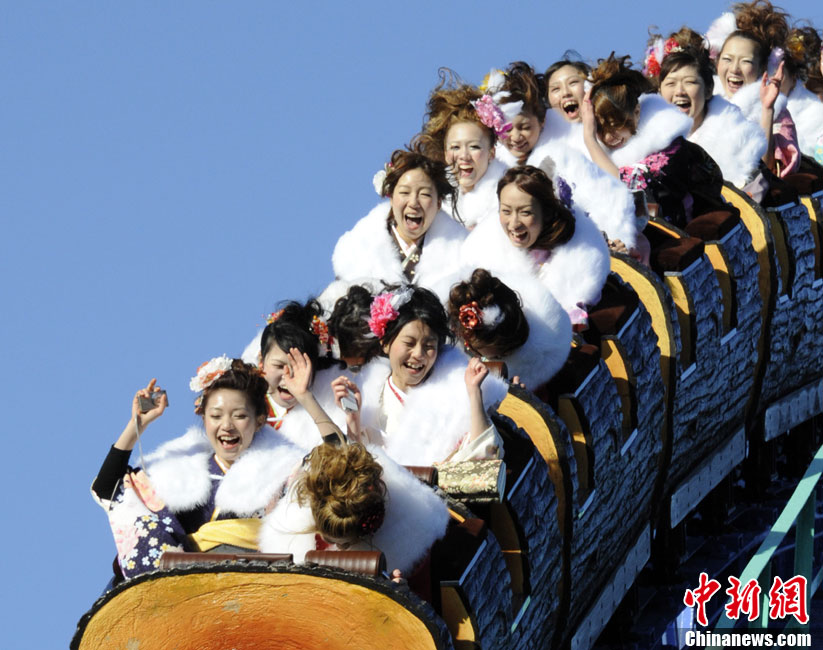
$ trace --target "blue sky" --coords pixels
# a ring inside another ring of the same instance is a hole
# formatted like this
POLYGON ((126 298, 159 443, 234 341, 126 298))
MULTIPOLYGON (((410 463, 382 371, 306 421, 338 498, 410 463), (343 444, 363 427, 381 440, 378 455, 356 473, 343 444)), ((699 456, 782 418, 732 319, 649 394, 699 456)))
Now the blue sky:
MULTIPOLYGON (((448 66, 475 83, 491 68, 522 58, 543 70, 570 47, 592 60, 615 51, 641 56, 650 23, 668 33, 685 23, 703 30, 725 5, 721 3, 519 3, 504 12, 504 3, 136 2, 7 2, 0 3, 0 112, 2 116, 0 280, 4 434, 2 485, 7 498, 5 534, 2 541, 4 648, 65 648, 81 615, 90 607, 108 580, 115 548, 104 516, 87 492, 101 461, 127 421, 132 394, 153 376, 168 390, 171 407, 143 438, 146 450, 180 433, 195 420, 187 381, 202 361, 223 353, 237 356, 277 301, 317 293, 331 280, 330 255, 337 238, 376 203, 371 175, 420 128, 428 91, 436 84, 438 66, 448 66)), ((792 14, 823 25, 819 2, 783 3, 792 14)))

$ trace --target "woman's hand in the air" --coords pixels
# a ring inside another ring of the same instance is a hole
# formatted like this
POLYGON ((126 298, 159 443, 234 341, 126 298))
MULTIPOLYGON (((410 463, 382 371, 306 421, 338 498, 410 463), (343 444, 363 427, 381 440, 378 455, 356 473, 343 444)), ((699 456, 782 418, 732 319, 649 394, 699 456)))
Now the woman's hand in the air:
POLYGON ((350 439, 355 442, 360 442, 360 410, 362 403, 362 396, 357 385, 347 377, 341 375, 330 383, 331 385, 337 406, 343 410, 346 414, 347 430, 347 434, 350 439), (343 398, 353 399, 356 405, 355 409, 346 408, 351 404, 344 404, 343 398))
POLYGON ((156 385, 156 379, 152 378, 146 387, 138 390, 133 399, 131 412, 132 414, 132 420, 137 419, 141 429, 146 427, 150 423, 161 416, 168 405, 167 395, 160 387, 156 385), (141 411, 140 398, 153 400, 153 407, 146 411, 141 411))
POLYGON ((307 354, 301 353, 298 349, 293 347, 289 350, 288 357, 289 361, 283 372, 283 383, 287 389, 295 398, 299 403, 303 399, 310 393, 309 388, 312 381, 312 368, 311 361, 307 354))

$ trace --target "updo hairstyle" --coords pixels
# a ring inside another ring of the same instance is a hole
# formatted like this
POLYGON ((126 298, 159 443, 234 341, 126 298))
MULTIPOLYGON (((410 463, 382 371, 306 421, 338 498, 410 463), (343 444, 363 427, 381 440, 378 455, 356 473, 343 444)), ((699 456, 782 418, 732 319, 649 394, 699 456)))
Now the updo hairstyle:
POLYGON ((440 82, 430 95, 427 105, 427 112, 422 130, 413 141, 428 157, 445 162, 445 142, 448 131, 453 125, 463 122, 477 124, 489 140, 490 148, 496 145, 496 136, 493 130, 483 124, 471 102, 479 100, 483 95, 480 90, 457 79, 453 72, 444 68, 439 71, 440 82))
POLYGON ((502 357, 525 343, 529 335, 529 326, 518 295, 509 287, 486 270, 479 268, 474 270, 469 280, 459 283, 451 289, 449 296, 448 311, 450 323, 457 335, 472 350, 493 350, 492 356, 502 357), (492 327, 481 322, 473 327, 465 327, 460 312, 461 308, 474 302, 481 311, 488 307, 497 308, 500 314, 498 324, 492 327))
MULTIPOLYGON (((788 19, 788 14, 775 7, 767 0, 756 0, 750 3, 738 3, 732 6, 738 28, 725 39, 721 53, 730 39, 736 37, 747 38, 755 44, 755 53, 759 76, 766 70, 770 52, 775 47, 784 47, 789 34, 788 19)), ((791 63, 787 60, 786 64, 791 72, 791 63)))
POLYGON ((634 135, 637 129, 634 114, 641 94, 653 92, 654 88, 650 81, 644 77, 642 73, 629 67, 629 56, 615 57, 613 51, 607 59, 600 59, 597 67, 591 72, 592 87, 590 95, 592 105, 597 122, 598 135, 602 137, 604 133, 626 128, 634 135))
POLYGON ((786 42, 786 62, 796 79, 805 82, 806 88, 817 95, 823 88, 823 77, 820 66, 821 39, 820 35, 811 25, 806 26, 796 26, 790 32, 786 42))
POLYGON ((413 285, 394 285, 385 287, 385 292, 392 292, 402 290, 407 286, 411 287, 412 293, 411 298, 397 309, 399 315, 393 320, 388 322, 380 342, 382 346, 390 345, 398 335, 405 325, 416 320, 421 320, 429 327, 438 339, 438 349, 453 340, 453 334, 449 328, 447 315, 441 302, 433 292, 427 289, 413 285))
POLYGON ((196 403, 195 413, 203 416, 210 396, 219 389, 230 389, 240 391, 246 394, 255 412, 255 417, 267 413, 267 405, 266 396, 268 389, 268 384, 258 368, 239 359, 233 359, 230 369, 225 372, 207 386, 196 403))
POLYGON ((447 197, 454 198, 455 190, 449 181, 446 163, 432 158, 419 151, 419 144, 417 150, 396 150, 392 153, 390 161, 382 187, 382 196, 391 197, 400 179, 406 172, 416 169, 421 169, 432 181, 436 187, 438 202, 447 197))
POLYGON ((320 355, 319 350, 320 342, 318 338, 312 331, 312 322, 314 317, 321 318, 323 312, 319 303, 313 299, 309 299, 304 306, 295 300, 285 303, 276 319, 264 329, 261 339, 261 358, 265 358, 275 343, 286 354, 293 347, 308 356, 315 371, 329 368, 337 362, 328 355, 320 355))
POLYGON ((537 239, 531 248, 550 251, 556 247, 569 241, 573 236, 575 229, 575 218, 571 211, 556 197, 552 181, 543 170, 532 166, 527 165, 509 168, 499 182, 497 189, 498 201, 504 186, 514 183, 519 189, 536 199, 541 209, 543 224, 537 239))
POLYGON ((348 290, 346 294, 337 299, 332 312, 328 320, 330 334, 337 340, 341 358, 362 358, 364 364, 380 354, 380 343, 371 332, 368 325, 368 320, 370 316, 370 308, 373 298, 371 291, 362 285, 353 285, 348 290))
POLYGON ((501 89, 510 93, 505 103, 511 103, 519 101, 523 102, 522 112, 534 115, 540 123, 544 123, 547 109, 546 96, 546 85, 544 76, 535 72, 532 66, 522 61, 518 61, 510 64, 504 73, 505 81, 501 89))
POLYGON ((715 70, 703 41, 703 37, 692 29, 684 26, 678 32, 671 34, 669 38, 674 40, 682 50, 673 51, 666 55, 660 66, 660 72, 658 76, 658 86, 672 72, 688 66, 695 66, 704 85, 707 104, 713 95, 715 70))
POLYGON ((298 502, 311 508, 317 530, 322 535, 328 538, 358 538, 374 533, 382 522, 385 509, 386 487, 381 477, 383 469, 364 446, 358 443, 338 445, 322 444, 312 450, 304 467, 304 472, 298 480, 297 489, 298 502))

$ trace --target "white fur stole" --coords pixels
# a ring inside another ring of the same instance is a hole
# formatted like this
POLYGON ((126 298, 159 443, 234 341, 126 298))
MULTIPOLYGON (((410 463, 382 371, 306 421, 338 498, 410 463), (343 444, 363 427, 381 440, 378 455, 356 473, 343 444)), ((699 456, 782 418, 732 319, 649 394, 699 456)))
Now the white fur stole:
POLYGON ((666 148, 678 137, 686 137, 691 129, 693 122, 692 118, 682 112, 657 94, 644 94, 639 97, 640 115, 637 126, 637 131, 624 146, 609 152, 609 156, 618 167, 632 165, 641 161, 650 155, 666 148))
MULTIPOLYGON (((409 390, 406 395, 404 409, 405 417, 399 430, 384 438, 386 453, 397 462, 407 465, 429 465, 443 460, 456 449, 461 439, 470 429, 469 399, 464 379, 468 358, 461 350, 451 346, 444 346, 439 353, 433 369, 423 383, 409 390)), ((361 427, 376 430, 380 428, 380 397, 390 371, 387 360, 374 360, 361 371, 363 403, 361 411, 361 427)), ((485 410, 498 406, 508 391, 508 383, 490 373, 481 385, 485 410)))
MULTIPOLYGON (((371 540, 373 545, 385 554, 390 572, 396 568, 408 574, 425 555, 432 544, 444 534, 449 520, 448 510, 444 502, 428 487, 423 484, 405 469, 394 462, 380 448, 370 447, 370 451, 383 468, 382 477, 387 489, 385 517, 383 523, 371 540)), ((302 506, 297 503, 294 489, 263 520, 259 544, 261 552, 278 553, 293 553, 295 563, 302 564, 308 551, 315 549, 315 524, 309 505, 302 506)))
POLYGON ((820 139, 823 135, 823 103, 815 94, 810 91, 798 80, 788 97, 787 106, 795 123, 798 135, 799 145, 802 153, 813 158, 820 139))
MULTIPOLYGON (((631 248, 635 245, 637 230, 633 197, 627 187, 618 179, 603 171, 589 159, 583 143, 582 127, 568 122, 554 111, 549 110, 543 128, 537 143, 527 159, 526 164, 539 167, 546 157, 550 157, 555 164, 556 177, 552 179, 556 184, 558 175, 571 186, 573 202, 585 212, 610 239, 619 239, 631 248)), ((496 158, 510 167, 517 164, 517 160, 502 144, 497 147, 496 158)))
MULTIPOLYGON (((498 215, 497 184, 508 168, 495 157, 491 162, 482 178, 478 181, 470 192, 458 191, 457 206, 457 213, 466 228, 470 230, 485 219, 495 219, 498 215)), ((450 202, 444 202, 443 209, 455 219, 455 215, 450 202)), ((498 147, 503 147, 502 143, 498 147)))
MULTIPOLYGON (((215 503, 221 510, 241 516, 250 516, 256 511, 266 507, 302 459, 304 452, 290 443, 270 427, 264 426, 255 436, 250 446, 229 468, 216 492, 215 503)), ((173 512, 180 512, 204 505, 209 499, 211 487, 209 459, 214 452, 201 428, 191 426, 183 436, 163 444, 154 452, 146 457, 146 471, 156 492, 173 512)))
POLYGON ((523 274, 536 274, 566 311, 574 309, 578 303, 595 304, 598 300, 610 268, 610 258, 607 246, 598 228, 588 216, 575 206, 573 210, 575 218, 575 233, 570 241, 554 249, 549 260, 537 269, 528 254, 512 245, 500 223, 487 221, 475 228, 463 244, 461 256, 465 268, 485 268, 496 275, 502 275, 508 271, 523 274))
POLYGON ((766 137, 759 125, 745 118, 740 108, 719 95, 714 95, 709 101, 703 122, 687 139, 699 145, 717 162, 725 179, 740 188, 746 185, 757 172, 759 162, 766 151, 766 137))
MULTIPOLYGON (((386 225, 391 203, 384 200, 374 208, 351 229, 340 237, 333 252, 332 262, 336 278, 342 280, 353 280, 367 278, 395 283, 405 282, 397 248, 386 225)), ((447 293, 452 279, 458 270, 458 261, 455 253, 466 236, 466 230, 440 209, 426 234, 420 259, 416 267, 416 284, 431 289, 443 299, 443 292, 447 293)))

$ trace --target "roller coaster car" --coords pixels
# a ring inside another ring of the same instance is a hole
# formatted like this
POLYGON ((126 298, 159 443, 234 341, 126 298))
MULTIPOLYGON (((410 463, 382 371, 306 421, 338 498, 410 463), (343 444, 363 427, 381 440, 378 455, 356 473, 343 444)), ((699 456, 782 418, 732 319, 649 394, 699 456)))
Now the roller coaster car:
MULTIPOLYGON (((504 440, 507 481, 502 501, 456 508, 453 524, 431 551, 431 604, 385 579, 326 567, 254 562, 170 568, 125 582, 103 596, 81 620, 71 647, 205 648, 214 646, 240 648, 309 647, 468 648, 590 648, 652 552, 664 552, 676 564, 678 549, 666 546, 669 534, 752 449, 823 409, 823 399, 808 399, 803 408, 780 408, 778 417, 768 416, 789 397, 820 386, 823 373, 823 295, 821 209, 823 178, 820 167, 804 158, 802 174, 777 184, 762 207, 728 184, 723 190, 730 210, 698 216, 682 231, 654 218, 645 232, 652 245, 651 269, 621 254, 612 254, 611 269, 600 303, 590 310, 590 328, 557 377, 533 394, 514 386, 492 417, 504 440)), ((419 471, 432 480, 431 467, 419 471)))

